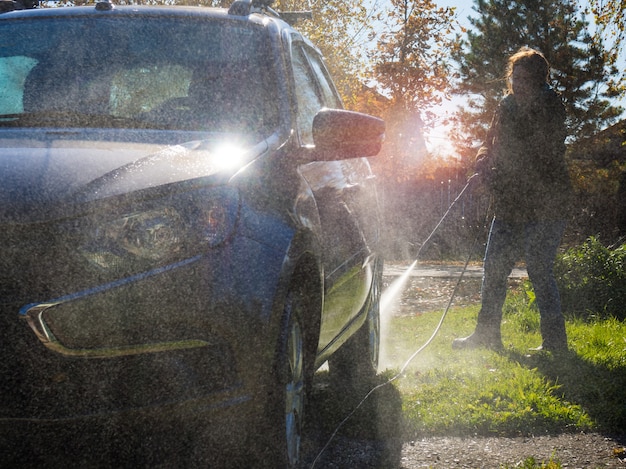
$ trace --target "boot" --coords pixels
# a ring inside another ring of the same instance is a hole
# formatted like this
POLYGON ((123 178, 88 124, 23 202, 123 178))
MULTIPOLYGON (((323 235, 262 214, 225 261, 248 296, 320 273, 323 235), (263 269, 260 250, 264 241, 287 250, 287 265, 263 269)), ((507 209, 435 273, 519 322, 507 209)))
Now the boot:
POLYGON ((504 348, 502 343, 500 331, 499 329, 489 328, 483 328, 477 327, 473 334, 467 337, 454 339, 452 345, 452 349, 467 350, 474 349, 482 347, 498 351, 504 348))
POLYGON ((565 322, 563 316, 561 315, 555 317, 547 318, 542 317, 540 327, 543 340, 541 346, 531 349, 535 351, 547 351, 555 353, 562 353, 568 351, 567 339, 565 327, 565 322))

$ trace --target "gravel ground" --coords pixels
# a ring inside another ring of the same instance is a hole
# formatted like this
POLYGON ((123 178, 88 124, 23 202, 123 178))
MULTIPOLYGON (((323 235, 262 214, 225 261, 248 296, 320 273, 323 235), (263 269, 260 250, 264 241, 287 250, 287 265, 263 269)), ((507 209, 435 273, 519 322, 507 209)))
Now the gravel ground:
MULTIPOLYGON (((358 427, 363 424, 357 421, 348 430, 339 432, 317 459, 312 455, 306 467, 330 469, 369 468, 394 469, 442 468, 477 469, 525 468, 524 463, 533 457, 537 464, 558 461, 564 469, 626 468, 626 436, 610 437, 594 433, 586 434, 563 434, 547 436, 509 438, 499 437, 431 437, 403 443, 400 438, 372 439, 371 431, 358 427)), ((405 292, 394 307, 393 315, 412 315, 445 307, 454 288, 460 268, 447 269, 440 266, 419 266, 406 283, 405 292)), ((476 304, 480 299, 480 270, 474 268, 459 287, 455 301, 456 305, 476 304)), ((385 272, 385 286, 389 285, 405 268, 397 264, 385 272)), ((511 280, 512 284, 524 277, 524 271, 517 271, 511 280)), ((396 416, 390 416, 386 426, 393 426, 396 416)), ((398 396, 384 395, 378 398, 389 400, 398 396)), ((326 437, 321 437, 320 447, 324 446, 326 437)), ((316 397, 323 400, 323 390, 316 397)))
POLYGON ((530 438, 428 438, 403 445, 401 456, 401 468, 406 469, 431 468, 480 468, 523 467, 524 461, 531 457, 537 462, 559 461, 564 468, 578 469, 607 468, 626 468, 623 442, 596 434, 562 434, 554 436, 542 436, 530 438))
POLYGON ((505 438, 483 437, 467 438, 447 437, 427 438, 403 444, 397 454, 389 454, 389 448, 384 443, 363 440, 340 438, 335 441, 313 467, 320 469, 378 468, 383 469, 420 469, 424 468, 443 469, 480 469, 525 468, 524 463, 533 457, 536 464, 547 463, 551 461, 559 462, 563 468, 578 469, 625 468, 624 440, 610 438, 597 434, 563 434, 554 436, 542 436, 530 438, 505 438))

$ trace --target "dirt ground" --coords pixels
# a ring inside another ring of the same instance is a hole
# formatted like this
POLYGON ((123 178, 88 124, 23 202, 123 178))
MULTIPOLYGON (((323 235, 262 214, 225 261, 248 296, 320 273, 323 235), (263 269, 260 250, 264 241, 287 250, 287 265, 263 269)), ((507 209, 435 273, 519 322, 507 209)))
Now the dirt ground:
MULTIPOLYGON (((537 465, 557 460, 564 469, 626 468, 626 436, 607 436, 595 433, 587 434, 579 433, 510 438, 482 437, 431 437, 409 442, 402 441, 400 437, 383 441, 371 438, 366 429, 358 428, 361 423, 355 422, 352 428, 334 437, 316 460, 312 456, 306 467, 332 469, 365 468, 400 469, 442 468, 479 469, 524 468, 532 457, 537 465)), ((417 270, 408 278, 404 290, 409 294, 403 294, 395 306, 394 315, 414 314, 444 308, 456 284, 460 267, 446 269, 441 266, 426 266, 417 270)), ((480 268, 474 267, 464 279, 457 292, 454 303, 458 305, 475 304, 480 301, 480 268)), ((386 287, 402 273, 404 266, 398 265, 390 268, 386 273, 384 280, 386 287)), ((519 269, 510 280, 512 284, 522 281, 525 272, 519 269)), ((382 399, 398 399, 398 396, 388 394, 378 397, 382 399)), ((392 420, 388 425, 395 425, 392 420)))
POLYGON ((606 437, 598 434, 560 434, 562 435, 519 438, 487 438, 479 437, 469 438, 447 437, 427 438, 402 444, 397 457, 391 457, 386 446, 380 442, 341 438, 335 441, 313 467, 331 469, 368 468, 393 469, 484 469, 521 468, 533 458, 538 467, 551 461, 559 462, 563 468, 574 469, 626 468, 625 442, 615 438, 606 437))

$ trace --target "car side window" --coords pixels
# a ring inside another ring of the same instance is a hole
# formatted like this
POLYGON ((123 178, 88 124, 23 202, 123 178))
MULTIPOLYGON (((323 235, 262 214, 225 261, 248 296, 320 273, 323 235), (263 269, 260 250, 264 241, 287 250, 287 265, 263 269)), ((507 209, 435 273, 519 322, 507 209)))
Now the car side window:
POLYGON ((337 95, 334 87, 325 66, 323 64, 320 57, 315 53, 308 51, 307 56, 308 56, 312 67, 314 71, 322 93, 325 107, 332 108, 341 108, 342 104, 337 95))
POLYGON ((327 72, 317 53, 301 44, 293 46, 293 64, 298 110, 298 133, 303 144, 313 144, 312 125, 315 114, 323 107, 334 108, 342 108, 341 103, 328 76, 327 72))
POLYGON ((312 129, 312 125, 315 114, 324 106, 321 94, 318 89, 315 83, 313 72, 301 47, 294 47, 292 56, 293 60, 293 73, 296 91, 296 96, 298 109, 297 120, 298 131, 302 144, 313 144, 312 129))

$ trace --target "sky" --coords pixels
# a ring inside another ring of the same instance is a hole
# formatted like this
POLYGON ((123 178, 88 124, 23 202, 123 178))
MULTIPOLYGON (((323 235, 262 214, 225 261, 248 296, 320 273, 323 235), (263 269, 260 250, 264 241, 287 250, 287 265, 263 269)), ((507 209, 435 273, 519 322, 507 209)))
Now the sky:
MULTIPOLYGON (((443 156, 454 156, 454 149, 450 142, 448 135, 449 128, 442 125, 436 125, 433 129, 429 131, 426 137, 426 143, 429 151, 435 154, 439 153, 443 156)), ((438 0, 435 2, 438 6, 445 7, 455 7, 457 19, 462 26, 470 28, 470 24, 467 18, 475 13, 472 8, 475 3, 471 0, 438 0)), ((454 113, 455 109, 464 102, 461 97, 455 97, 450 102, 445 102, 433 111, 440 115, 440 120, 444 120, 448 116, 454 113)))

